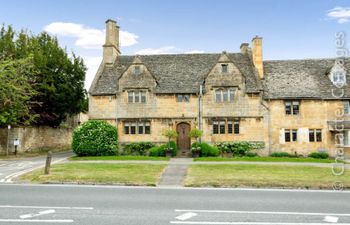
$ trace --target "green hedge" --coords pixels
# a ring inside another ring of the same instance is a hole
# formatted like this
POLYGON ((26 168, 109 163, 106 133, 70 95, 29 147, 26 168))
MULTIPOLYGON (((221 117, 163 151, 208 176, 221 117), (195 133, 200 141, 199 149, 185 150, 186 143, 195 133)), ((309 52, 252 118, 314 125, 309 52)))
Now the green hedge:
POLYGON ((216 145, 221 153, 231 153, 235 156, 244 156, 248 154, 251 150, 259 150, 264 148, 265 147, 265 143, 263 142, 259 142, 251 141, 253 142, 243 141, 237 141, 235 142, 227 142, 217 143, 216 145))
MULTIPOLYGON (((166 148, 168 148, 168 144, 164 144, 162 145, 153 147, 150 149, 149 150, 149 156, 164 157, 166 156, 166 148)), ((170 146, 172 149, 172 156, 176 156, 177 152, 177 146, 175 142, 176 141, 170 141, 170 146)))
POLYGON ((80 126, 75 129, 73 133, 73 137, 72 146, 73 152, 79 156, 99 156, 116 155, 117 153, 118 140, 117 129, 113 126, 104 121, 97 121, 91 120, 84 123, 80 126))
POLYGON ((295 155, 290 154, 286 152, 275 152, 270 155, 272 157, 295 157, 295 155))
POLYGON ((200 147, 200 152, 199 156, 202 157, 215 157, 219 155, 220 153, 217 147, 216 146, 212 146, 207 143, 202 143, 194 142, 191 147, 200 147))
POLYGON ((132 143, 124 145, 123 151, 122 154, 125 155, 139 155, 143 156, 148 154, 148 150, 155 146, 155 144, 151 142, 135 142, 133 143, 132 143))
POLYGON ((308 157, 319 159, 327 159, 329 158, 329 154, 325 152, 313 152, 309 154, 308 157))

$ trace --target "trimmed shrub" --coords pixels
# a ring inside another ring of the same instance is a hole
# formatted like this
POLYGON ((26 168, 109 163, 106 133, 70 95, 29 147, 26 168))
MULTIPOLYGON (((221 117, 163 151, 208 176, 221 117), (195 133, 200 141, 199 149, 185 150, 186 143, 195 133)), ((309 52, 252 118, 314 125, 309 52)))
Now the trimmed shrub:
POLYGON ((156 145, 151 142, 136 142, 134 143, 126 144, 123 149, 123 152, 121 152, 125 155, 139 155, 143 156, 148 154, 148 150, 156 145))
POLYGON ((200 157, 214 157, 219 155, 220 153, 217 147, 216 146, 212 146, 207 143, 202 143, 194 142, 192 145, 192 147, 200 147, 201 149, 200 153, 200 157))
POLYGON ((97 121, 91 120, 84 123, 80 126, 75 129, 73 133, 73 139, 72 144, 73 152, 79 156, 99 156, 116 155, 117 153, 118 140, 117 129, 113 126, 104 121, 97 121))
POLYGON ((325 159, 329 158, 329 154, 325 152, 313 152, 309 154, 308 157, 319 159, 325 159))
MULTIPOLYGON (((150 149, 149 150, 149 156, 164 157, 166 156, 166 148, 168 148, 168 144, 163 144, 157 147, 153 147, 150 149)), ((177 152, 177 146, 175 142, 176 141, 170 141, 170 146, 172 149, 172 156, 176 156, 177 152)))
POLYGON ((262 142, 254 142, 242 141, 239 141, 235 142, 230 142, 218 143, 217 146, 219 149, 221 153, 231 153, 235 156, 244 156, 250 151, 254 149, 254 150, 258 150, 264 148, 264 143, 262 142))
POLYGON ((272 157, 295 157, 295 155, 292 155, 286 152, 275 152, 270 155, 272 157))
POLYGON ((247 152, 245 156, 250 157, 257 157, 258 156, 257 153, 253 152, 247 152))

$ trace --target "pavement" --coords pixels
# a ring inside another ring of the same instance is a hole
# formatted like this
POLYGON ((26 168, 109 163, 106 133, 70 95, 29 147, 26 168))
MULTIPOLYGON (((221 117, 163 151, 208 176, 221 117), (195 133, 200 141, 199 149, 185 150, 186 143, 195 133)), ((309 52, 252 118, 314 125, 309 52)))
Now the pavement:
POLYGON ((234 189, 176 188, 94 186, 64 185, 31 185, 1 184, 0 189, 1 200, 0 205, 0 224, 63 224, 86 225, 164 225, 171 224, 244 225, 321 225, 332 224, 350 225, 350 192, 344 191, 317 191, 258 189, 234 189))
MULTIPOLYGON (((41 168, 45 166, 46 156, 45 154, 45 156, 21 158, 15 159, 4 160, 0 160, 0 183, 12 183, 12 179, 16 178, 18 176, 36 169, 41 168)), ((73 156, 75 154, 72 152, 61 152, 59 153, 53 153, 52 156, 52 164, 63 162, 69 157, 73 156)))
POLYGON ((171 158, 167 166, 160 179, 158 186, 163 187, 182 187, 184 181, 186 177, 188 168, 193 160, 191 159, 193 158, 171 158))

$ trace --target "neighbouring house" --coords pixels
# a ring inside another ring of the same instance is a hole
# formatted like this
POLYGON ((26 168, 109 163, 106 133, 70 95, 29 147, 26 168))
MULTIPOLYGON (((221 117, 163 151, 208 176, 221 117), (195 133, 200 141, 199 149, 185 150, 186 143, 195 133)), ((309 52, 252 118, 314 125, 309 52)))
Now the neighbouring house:
POLYGON ((326 151, 334 156, 336 151, 341 145, 346 152, 349 145, 350 113, 349 105, 350 90, 346 83, 349 78, 346 73, 350 68, 350 59, 343 59, 343 64, 336 63, 336 59, 315 59, 263 61, 262 38, 257 36, 252 39, 251 48, 247 42, 240 45, 240 52, 234 53, 186 54, 148 55, 121 55, 119 44, 119 28, 114 20, 106 20, 106 42, 103 46, 103 59, 89 91, 89 119, 105 120, 116 126, 119 132, 119 140, 121 144, 138 141, 167 142, 166 138, 162 136, 162 130, 172 128, 178 131, 177 143, 180 149, 190 149, 191 140, 187 137, 190 129, 196 127, 204 131, 202 141, 213 143, 228 141, 256 141, 265 143, 265 149, 260 152, 266 155, 272 152, 280 151, 305 155, 315 151, 326 151), (339 129, 340 121, 343 129, 339 129), (340 139, 344 145, 338 144, 340 139))

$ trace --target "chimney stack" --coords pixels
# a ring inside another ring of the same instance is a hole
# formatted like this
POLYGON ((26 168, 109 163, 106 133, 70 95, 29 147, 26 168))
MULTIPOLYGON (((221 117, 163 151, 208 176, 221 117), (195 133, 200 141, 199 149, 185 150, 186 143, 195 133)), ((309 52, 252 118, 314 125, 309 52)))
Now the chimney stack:
POLYGON ((247 54, 248 52, 249 44, 247 43, 242 43, 240 46, 240 50, 242 54, 247 54))
POLYGON ((264 79, 263 63, 262 48, 262 37, 259 37, 257 36, 252 39, 252 55, 253 63, 258 72, 260 79, 264 79))
POLYGON ((103 46, 103 61, 105 65, 113 65, 117 57, 120 53, 119 46, 119 25, 118 27, 116 21, 109 19, 106 22, 106 36, 105 43, 103 46))

